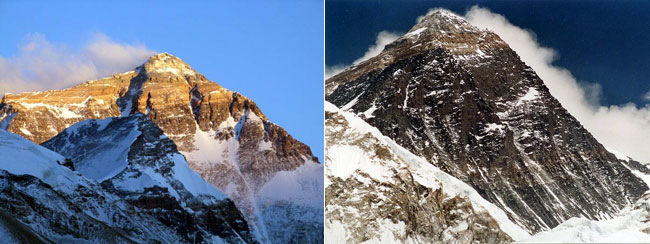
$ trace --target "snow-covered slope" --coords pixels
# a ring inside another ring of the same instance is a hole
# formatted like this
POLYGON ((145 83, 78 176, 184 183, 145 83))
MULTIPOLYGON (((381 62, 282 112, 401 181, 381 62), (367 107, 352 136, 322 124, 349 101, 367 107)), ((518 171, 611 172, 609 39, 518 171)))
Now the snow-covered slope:
POLYGON ((591 220, 584 218, 572 218, 550 230, 538 233, 522 242, 541 243, 576 243, 580 242, 585 243, 648 243, 650 240, 650 192, 644 195, 634 204, 625 208, 621 212, 610 219, 602 220, 591 220))
POLYGON ((325 230, 327 243, 357 242, 382 243, 457 242, 507 242, 529 237, 528 233, 509 220, 505 212, 484 199, 470 186, 442 171, 425 160, 411 153, 354 114, 339 109, 330 103, 326 103, 326 199, 326 217, 325 230))
POLYGON ((171 194, 179 200, 183 200, 182 196, 192 198, 204 195, 220 200, 227 198, 224 194, 205 181, 196 173, 190 169, 183 155, 177 152, 172 142, 150 121, 143 114, 128 117, 112 118, 101 120, 89 120, 78 123, 68 128, 57 136, 42 145, 60 153, 72 161, 76 170, 86 177, 101 182, 110 181, 118 190, 134 194, 146 192, 147 188, 158 187, 169 189, 171 194))
MULTIPOLYGON (((224 232, 231 234, 226 240, 234 242, 250 242, 263 238, 254 226, 248 226, 241 214, 227 196, 215 188, 190 169, 183 155, 178 152, 174 143, 150 120, 143 113, 130 116, 100 120, 87 120, 73 125, 42 145, 70 159, 81 174, 87 178, 95 180, 112 190, 118 195, 142 209, 155 214, 166 213, 172 215, 181 213, 188 214, 198 222, 206 221, 207 226, 199 226, 198 230, 191 231, 207 239, 224 232), (216 221, 222 230, 216 232, 211 226, 216 221), (161 208, 161 204, 175 206, 161 208)), ((190 232, 190 223, 171 221, 162 215, 160 221, 168 221, 180 232, 190 232)))
POLYGON ((70 192, 77 188, 78 185, 86 182, 67 168, 59 166, 64 162, 65 158, 59 154, 31 142, 18 135, 9 132, 5 130, 0 129, 0 151, 2 155, 0 159, 3 163, 0 166, 1 169, 5 170, 14 175, 21 175, 25 174, 34 176, 55 188, 70 192))
POLYGON ((4 130, 0 130, 0 183, 0 227, 4 241, 14 240, 26 243, 126 243, 159 241, 168 243, 189 241, 187 237, 152 214, 140 210, 130 203, 95 181, 87 178, 59 164, 66 160, 61 155, 4 130))

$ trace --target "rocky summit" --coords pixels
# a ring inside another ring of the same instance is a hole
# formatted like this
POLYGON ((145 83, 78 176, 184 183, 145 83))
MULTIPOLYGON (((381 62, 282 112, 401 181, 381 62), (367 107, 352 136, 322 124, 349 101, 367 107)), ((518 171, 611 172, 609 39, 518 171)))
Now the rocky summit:
MULTIPOLYGON (((510 220, 531 234, 552 228, 572 217, 582 217, 593 220, 610 218, 628 204, 635 202, 649 187, 630 168, 632 163, 618 158, 597 141, 552 95, 537 74, 495 33, 474 27, 462 18, 446 10, 437 10, 424 17, 406 34, 385 47, 381 53, 326 80, 326 100, 341 110, 355 115, 406 150, 475 189, 482 197, 505 212, 510 220)), ((326 201, 346 195, 339 192, 346 184, 333 180, 327 191, 326 201)), ((393 217, 393 224, 409 223, 419 217, 415 216, 393 217)), ((365 199, 366 204, 372 204, 374 199, 365 199)), ((367 186, 368 180, 356 183, 367 186)), ((434 200, 421 199, 420 204, 434 200)), ((444 233, 445 228, 438 228, 439 232, 444 233)), ((413 233, 408 227, 405 234, 413 233)), ((362 221, 353 218, 346 221, 362 221)), ((399 189, 386 189, 395 192, 399 189)))
POLYGON ((124 117, 141 114, 160 128, 165 136, 171 140, 186 159, 190 167, 206 180, 233 200, 253 228, 259 231, 262 242, 284 243, 305 241, 322 242, 322 201, 323 167, 312 154, 309 147, 295 139, 279 126, 269 121, 252 100, 236 92, 232 92, 209 80, 180 59, 166 52, 153 56, 145 63, 131 71, 96 80, 88 81, 68 89, 5 95, 0 104, 0 127, 37 143, 48 141, 73 124, 90 119, 103 119, 113 117, 124 117))

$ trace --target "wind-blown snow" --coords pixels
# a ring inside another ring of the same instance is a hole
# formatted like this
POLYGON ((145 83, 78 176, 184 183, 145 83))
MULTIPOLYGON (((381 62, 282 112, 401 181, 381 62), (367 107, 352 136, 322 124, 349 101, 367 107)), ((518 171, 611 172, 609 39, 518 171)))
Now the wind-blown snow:
MULTIPOLYGON (((187 159, 197 162, 236 162, 239 143, 234 137, 227 140, 219 140, 215 139, 217 132, 212 130, 208 131, 202 131, 197 127, 194 137, 194 144, 197 148, 197 150, 186 153, 187 159), (222 152, 220 153, 214 153, 216 152, 222 152)), ((219 127, 219 129, 226 128, 230 123, 230 121, 226 120, 219 127)))
MULTIPOLYGON (((247 119, 256 121, 261 119, 252 112, 247 111, 237 122, 230 116, 218 126, 217 131, 212 130, 206 131, 201 130, 197 125, 194 137, 194 144, 198 150, 184 153, 188 160, 206 167, 217 167, 225 169, 238 169, 239 134, 243 126, 247 119), (228 133, 231 128, 234 132, 236 137, 231 137, 225 140, 216 139, 217 133, 228 133)), ((246 198, 246 201, 236 201, 235 203, 239 209, 253 209, 253 212, 243 211, 243 213, 251 225, 256 226, 254 235, 258 236, 258 240, 267 235, 261 214, 259 213, 257 204, 253 195, 250 191, 251 190, 247 184, 242 187, 247 190, 242 192, 242 188, 235 183, 231 183, 226 188, 220 188, 225 194, 236 200, 240 198, 246 198)), ((235 170, 232 176, 234 178, 245 179, 239 170, 235 170)))

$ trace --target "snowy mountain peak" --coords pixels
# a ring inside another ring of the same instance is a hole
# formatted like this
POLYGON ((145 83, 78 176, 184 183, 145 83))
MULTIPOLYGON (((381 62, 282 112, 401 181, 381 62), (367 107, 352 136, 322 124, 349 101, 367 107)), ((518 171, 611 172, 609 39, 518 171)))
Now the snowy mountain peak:
POLYGON ((156 73, 171 73, 175 75, 185 76, 186 75, 192 76, 198 73, 193 69, 186 63, 179 58, 175 56, 165 52, 163 53, 157 54, 150 57, 148 61, 138 68, 137 70, 147 72, 147 74, 156 73))
POLYGON ((399 53, 413 54, 413 52, 408 50, 420 51, 429 50, 437 48, 444 48, 456 55, 470 56, 474 55, 480 57, 485 56, 497 49, 507 46, 497 35, 490 31, 480 29, 472 25, 466 20, 460 16, 446 9, 437 9, 430 12, 426 15, 418 19, 418 23, 411 28, 406 34, 396 41, 387 47, 397 48, 399 53))
POLYGON ((471 30, 476 31, 478 29, 470 24, 465 19, 458 15, 446 9, 440 9, 440 8, 431 11, 422 17, 418 18, 418 23, 407 33, 413 33, 413 32, 423 28, 428 28, 432 30, 439 31, 458 31, 462 30, 464 31, 471 30))
MULTIPOLYGON (((346 80, 353 80, 368 72, 379 71, 400 60, 404 60, 428 53, 444 52, 453 56, 453 62, 476 66, 487 62, 497 56, 502 50, 510 48, 498 35, 488 30, 482 30, 472 25, 461 17, 447 10, 439 9, 430 12, 419 20, 406 34, 386 46, 379 54, 348 69, 328 79, 325 84, 326 94, 330 94, 333 90, 346 80)), ((393 76, 401 73, 396 70, 393 76)))

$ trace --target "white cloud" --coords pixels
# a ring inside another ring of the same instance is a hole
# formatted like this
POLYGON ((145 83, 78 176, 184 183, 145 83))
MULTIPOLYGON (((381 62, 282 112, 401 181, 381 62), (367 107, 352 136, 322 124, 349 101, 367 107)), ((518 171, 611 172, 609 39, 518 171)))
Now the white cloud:
POLYGON ((643 95, 643 98, 648 101, 650 101, 650 91, 649 91, 643 95))
MULTIPOLYGON (((553 65, 553 61, 557 56, 553 49, 540 46, 535 37, 534 33, 511 24, 506 18, 487 9, 474 6, 466 13, 465 18, 472 24, 481 28, 486 28, 496 33, 514 49, 524 62, 533 68, 547 86, 554 97, 575 117, 603 144, 642 162, 650 163, 650 106, 638 107, 631 103, 621 105, 603 106, 599 104, 600 88, 597 84, 583 82, 579 83, 576 79, 568 70, 553 65)), ((650 100, 650 92, 644 96, 650 100)))
POLYGON ((378 33, 375 44, 369 47, 362 57, 354 61, 353 64, 358 64, 373 57, 378 55, 383 50, 385 46, 391 43, 400 37, 401 35, 396 34, 388 31, 382 31, 378 33))
MULTIPOLYGON (((375 44, 370 46, 363 56, 355 60, 352 65, 356 65, 377 55, 383 50, 385 46, 391 43, 397 39, 402 35, 387 31, 382 31, 378 33, 375 44)), ((351 65, 344 65, 340 64, 333 66, 326 66, 325 73, 325 80, 341 72, 351 65)))
POLYGON ((9 92, 13 93, 64 88, 78 84, 86 80, 91 80, 130 70, 143 63, 156 52, 141 44, 137 45, 116 43, 104 34, 95 34, 82 48, 72 49, 64 45, 51 43, 42 34, 37 34, 26 35, 24 43, 20 45, 18 55, 11 57, 0 57, 0 95, 9 92))

